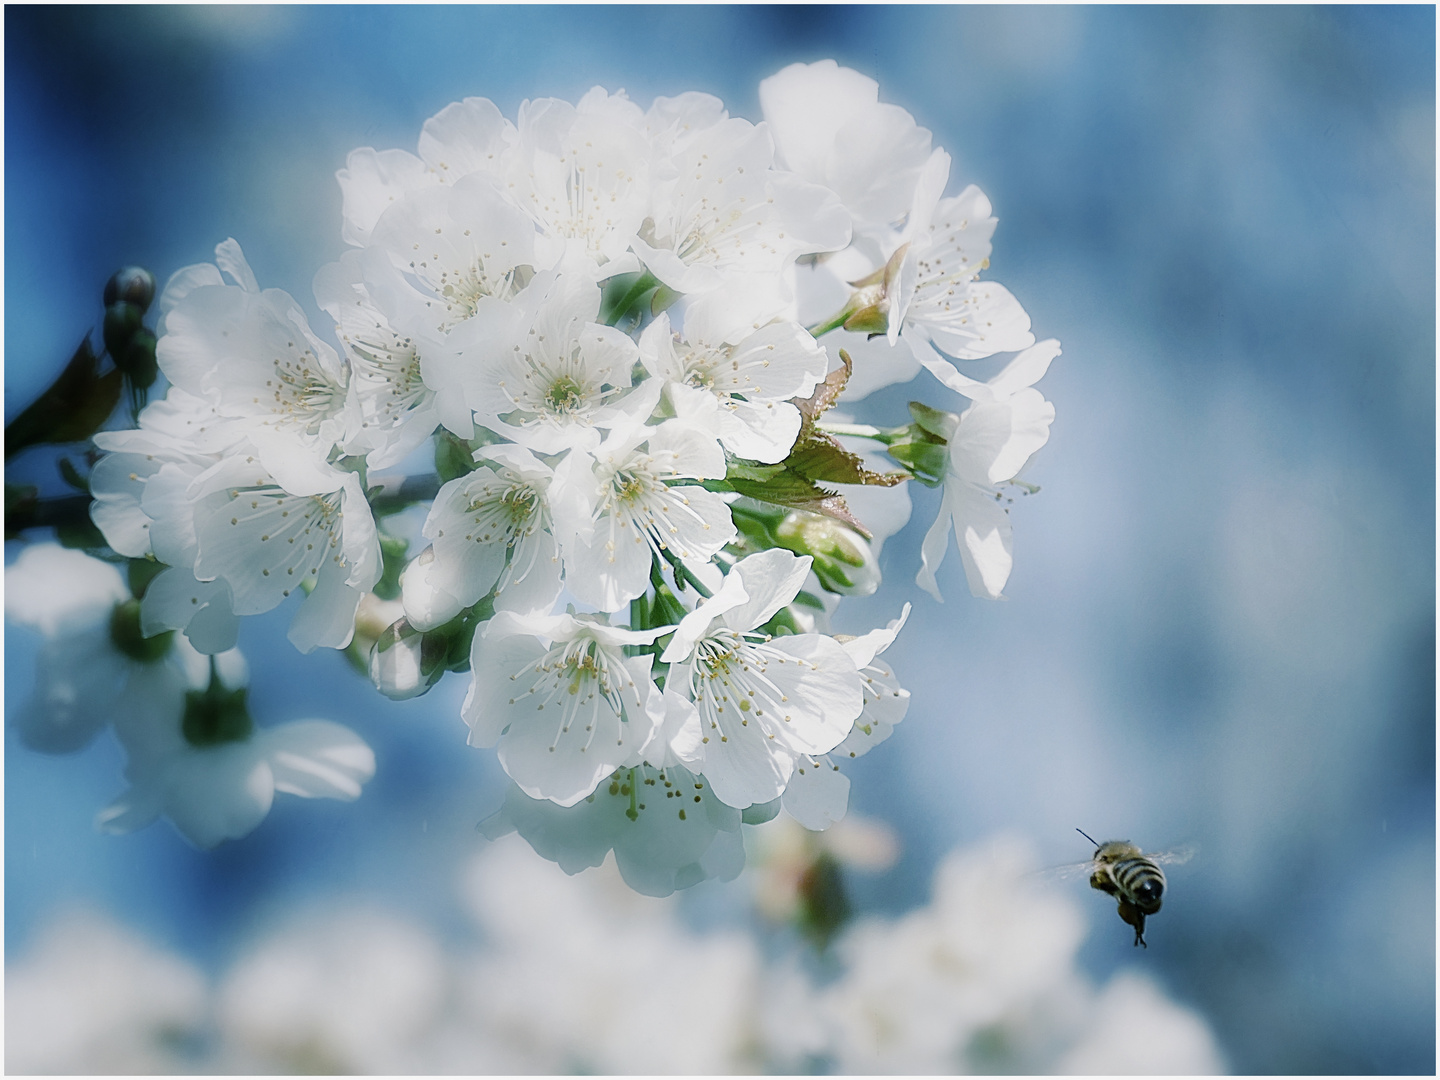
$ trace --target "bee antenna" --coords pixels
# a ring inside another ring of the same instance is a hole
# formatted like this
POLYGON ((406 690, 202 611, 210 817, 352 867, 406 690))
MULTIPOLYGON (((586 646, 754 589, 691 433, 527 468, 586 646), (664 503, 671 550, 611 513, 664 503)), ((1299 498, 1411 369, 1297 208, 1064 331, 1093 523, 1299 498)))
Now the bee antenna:
POLYGON ((1077 827, 1076 831, 1078 832, 1098 848, 1100 845, 1095 841, 1086 833, 1082 830, 1077 827))

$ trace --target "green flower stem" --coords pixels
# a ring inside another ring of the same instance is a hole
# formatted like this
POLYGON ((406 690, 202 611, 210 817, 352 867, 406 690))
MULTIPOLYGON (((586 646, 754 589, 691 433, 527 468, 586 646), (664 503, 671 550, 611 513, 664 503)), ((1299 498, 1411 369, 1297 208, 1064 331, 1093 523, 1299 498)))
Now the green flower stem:
POLYGON ((889 446, 899 439, 906 429, 882 429, 869 425, 818 422, 815 426, 818 430, 834 435, 867 438, 889 446))
POLYGON ((818 338, 840 327, 855 313, 851 304, 847 302, 844 308, 829 318, 806 328, 812 336, 818 338))
POLYGON ((366 491, 375 515, 382 516, 396 513, 416 503, 433 500, 441 487, 440 477, 434 473, 409 476, 376 476, 366 491))
POLYGON ((681 579, 696 591, 702 598, 709 599, 713 594, 692 573, 684 564, 681 559, 667 548, 662 550, 663 555, 670 564, 677 580, 677 585, 681 579))

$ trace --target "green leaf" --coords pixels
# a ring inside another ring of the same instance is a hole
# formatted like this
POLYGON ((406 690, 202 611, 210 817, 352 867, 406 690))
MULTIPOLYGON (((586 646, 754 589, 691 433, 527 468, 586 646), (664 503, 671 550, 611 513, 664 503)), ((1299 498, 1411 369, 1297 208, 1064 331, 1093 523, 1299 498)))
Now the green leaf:
POLYGON ((473 451, 466 441, 460 439, 448 430, 441 428, 435 434, 435 466, 442 483, 467 475, 475 468, 473 451))
MULTIPOLYGON (((807 441, 803 446, 798 443, 784 463, 790 470, 815 481, 849 484, 863 484, 870 482, 866 477, 879 476, 866 470, 861 459, 845 449, 830 436, 819 436, 807 441)), ((883 480, 886 487, 896 481, 883 480)))
POLYGON ((99 362, 86 337, 55 381, 5 429, 5 455, 7 460, 21 450, 37 444, 74 442, 90 438, 112 413, 121 396, 122 377, 118 368, 99 375, 99 362))
POLYGON ((782 463, 778 464, 763 464, 745 459, 733 457, 727 457, 726 481, 736 479, 762 483, 785 471, 786 466, 782 463))
POLYGON ((68 458, 61 458, 58 462, 58 468, 63 479, 72 487, 84 494, 90 494, 88 478, 82 476, 72 461, 68 458))
POLYGON ((78 549, 102 549, 108 546, 104 536, 96 526, 88 520, 69 522, 56 526, 56 538, 63 547, 78 549))
POLYGON ((823 514, 847 522, 868 537, 870 533, 850 512, 843 497, 794 472, 787 470, 762 484, 746 481, 736 481, 731 484, 733 490, 762 502, 823 514))

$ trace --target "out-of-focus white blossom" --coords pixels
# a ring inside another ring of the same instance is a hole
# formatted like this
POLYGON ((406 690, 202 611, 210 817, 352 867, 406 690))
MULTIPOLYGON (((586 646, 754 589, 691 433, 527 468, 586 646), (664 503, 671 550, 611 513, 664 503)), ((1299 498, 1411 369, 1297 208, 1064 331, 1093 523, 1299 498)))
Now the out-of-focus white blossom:
POLYGON ((1083 922, 1076 902, 1037 889, 1024 842, 1002 837, 980 848, 950 855, 937 872, 932 904, 896 920, 866 919, 856 924, 837 944, 845 975, 821 992, 835 1067, 843 1073, 1032 1073, 1086 1071, 1202 1074, 1223 1071, 1223 1059, 1202 1019, 1172 1003, 1150 981, 1122 974, 1099 995, 1073 966, 1083 934, 1083 922), (1139 1039, 1133 1051, 1122 1044, 1139 1039))
POLYGON ((392 1074, 426 1070, 426 1039, 432 1034, 437 1014, 445 1007, 452 977, 439 943, 424 930, 359 904, 341 901, 295 918, 262 941, 236 964, 217 990, 217 1021, 231 1057, 227 1071, 392 1074))
POLYGON ((683 927, 672 905, 629 891, 612 872, 594 872, 568 879, 555 867, 536 862, 521 846, 503 841, 475 860, 466 876, 467 900, 493 948, 480 956, 466 974, 470 1006, 500 1041, 523 1053, 531 1064, 526 1071, 645 1075, 755 1071, 763 1051, 755 1045, 756 993, 764 978, 757 942, 736 930, 698 935, 683 927))
POLYGON ((199 1034, 207 1019, 209 990, 203 974, 186 960, 160 949, 103 916, 71 910, 56 917, 22 953, 8 955, 5 976, 5 1069, 8 1074, 145 1074, 194 1072, 200 1064, 184 1052, 185 1042, 199 1034))
MULTIPOLYGON (((1210 1074, 1225 1071, 1225 1060, 1204 1018, 1170 1000, 1153 978, 1127 970, 1098 987, 1074 964, 1085 926, 1077 898, 1036 887, 1023 841, 1000 839, 948 857, 937 871, 932 902, 899 918, 867 917, 840 935, 822 976, 772 932, 763 939, 740 927, 698 934, 687 926, 676 903, 639 895, 610 862, 575 876, 536 860, 518 840, 497 840, 473 858, 463 872, 459 897, 479 936, 440 934, 359 897, 331 896, 263 931, 211 987, 198 971, 94 917, 62 916, 6 973, 7 1069, 12 1072, 136 1072, 474 1074, 728 1074, 758 1072, 1210 1074)), ((883 871, 895 858, 894 840, 883 827, 851 819, 821 837, 780 821, 751 831, 753 892, 763 915, 791 920, 817 849, 852 870, 883 871)))
POLYGON ((173 651, 167 641, 147 642, 140 639, 138 613, 117 568, 80 552, 49 543, 28 546, 5 572, 5 603, 7 619, 45 635, 36 662, 34 691, 18 709, 14 719, 27 746, 50 753, 67 753, 81 749, 108 723, 124 715, 172 709, 188 685, 189 672, 204 660, 182 642, 173 651))
POLYGON ((115 731, 127 753, 128 790, 96 817, 96 826, 109 833, 128 833, 165 816, 191 842, 203 850, 249 834, 268 814, 276 792, 353 801, 376 770, 373 750, 349 729, 328 720, 304 720, 256 729, 245 710, 240 690, 248 681, 248 668, 237 650, 211 659, 207 686, 201 670, 191 672, 189 686, 166 677, 163 670, 148 669, 139 676, 148 680, 145 696, 151 708, 116 715, 115 731))

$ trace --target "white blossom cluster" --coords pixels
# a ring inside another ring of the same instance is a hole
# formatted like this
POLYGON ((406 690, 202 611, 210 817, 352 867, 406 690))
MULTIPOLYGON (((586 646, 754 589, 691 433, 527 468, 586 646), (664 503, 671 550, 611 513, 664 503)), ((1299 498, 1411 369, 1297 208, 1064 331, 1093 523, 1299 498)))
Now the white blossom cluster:
POLYGON ((481 942, 444 944, 430 929, 361 900, 333 897, 261 934, 212 984, 192 966, 91 917, 58 922, 6 970, 7 1069, 13 1072, 88 1072, 643 1075, 831 1072, 845 1074, 1213 1074, 1225 1071, 1225 1060, 1207 1023, 1145 975, 1123 971, 1099 987, 1075 967, 1085 927, 1078 898, 1034 891, 1022 843, 1002 841, 951 854, 938 868, 931 902, 899 918, 867 917, 839 939, 826 978, 783 943, 740 926, 697 933, 687 927, 672 904, 630 892, 611 869, 569 878, 506 841, 487 849, 466 868, 461 893, 481 942))
POLYGON ((852 639, 826 633, 835 595, 875 591, 879 568, 839 485, 889 485, 914 476, 945 487, 941 514, 925 540, 920 583, 930 592, 953 525, 973 592, 998 598, 1011 568, 1011 534, 1003 490, 1046 439, 1054 410, 1033 387, 1060 347, 1034 341, 1029 318, 1008 290, 984 278, 996 221, 978 188, 945 198, 951 160, 903 108, 879 102, 875 82, 827 61, 789 67, 761 84, 764 123, 734 117, 706 93, 656 99, 649 109, 597 87, 579 101, 527 100, 513 122, 482 97, 452 103, 424 124, 417 151, 357 149, 340 172, 346 254, 315 276, 315 300, 336 327, 332 346, 287 293, 262 287, 233 239, 217 246, 216 261, 179 270, 162 293, 157 359, 170 391, 140 414, 137 429, 100 433, 92 516, 116 553, 163 567, 144 588, 138 615, 144 635, 180 632, 199 653, 222 654, 235 644, 239 617, 294 605, 289 637, 301 651, 350 646, 362 598, 382 587, 384 526, 375 471, 400 466, 431 439, 447 453, 417 553, 400 576, 402 613, 370 651, 371 679, 391 698, 424 693, 447 669, 471 671, 463 713, 472 746, 493 748, 516 788, 486 831, 516 830, 568 869, 598 864, 611 849, 634 887, 657 894, 740 869, 739 825, 784 810, 815 830, 844 816, 849 787, 837 764, 881 742, 904 716, 908 696, 882 656, 906 618, 852 639), (829 405, 913 376, 921 364, 972 404, 903 433, 824 422, 829 405), (835 435, 904 444, 884 476, 867 468, 835 435), (987 382, 960 373, 955 361, 1019 353, 987 382))

